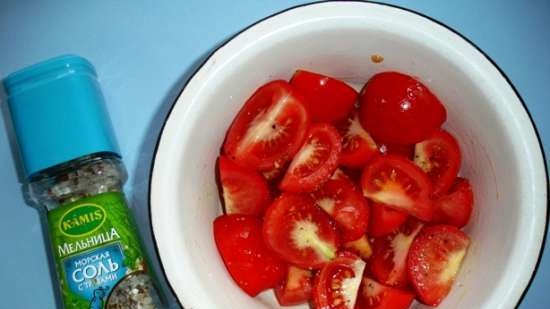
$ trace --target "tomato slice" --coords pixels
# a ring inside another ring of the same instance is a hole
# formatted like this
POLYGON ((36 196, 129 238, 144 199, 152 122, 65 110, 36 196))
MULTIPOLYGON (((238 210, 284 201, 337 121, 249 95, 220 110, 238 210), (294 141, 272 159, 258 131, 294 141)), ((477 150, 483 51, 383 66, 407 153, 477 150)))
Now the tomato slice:
POLYGON ((315 281, 312 293, 314 309, 354 309, 358 292, 365 267, 365 262, 360 258, 352 254, 345 252, 332 261, 327 264, 322 268, 315 281))
POLYGON ((235 160, 241 164, 249 166, 261 171, 271 171, 288 162, 298 150, 305 137, 309 121, 309 117, 305 108, 302 104, 303 98, 285 81, 278 80, 270 82, 261 87, 248 99, 235 118, 228 131, 223 148, 225 154, 230 158, 235 160))
POLYGON ((369 269, 374 278, 380 282, 387 285, 404 288, 407 287, 408 281, 406 268, 407 256, 410 247, 414 239, 423 227, 423 223, 415 219, 411 219, 403 225, 396 231, 390 235, 375 238, 372 245, 373 249, 373 254, 369 261, 369 269))
POLYGON ((400 210, 425 221, 429 221, 432 217, 432 203, 430 197, 432 190, 432 185, 430 180, 424 172, 411 161, 403 157, 392 155, 378 156, 370 162, 364 171, 361 179, 363 194, 376 202, 385 204, 389 207, 400 210))
POLYGON ((407 291, 383 285, 368 277, 364 277, 362 283, 359 295, 358 297, 356 309, 407 309, 412 303, 415 295, 407 291))
POLYGON ((274 288, 275 295, 277 300, 281 306, 289 306, 296 305, 308 302, 311 297, 312 285, 312 278, 313 276, 312 271, 303 269, 290 265, 285 280, 280 284, 274 288))
POLYGON ((255 170, 245 167, 239 165, 233 161, 221 155, 218 162, 219 173, 223 194, 224 207, 226 214, 241 214, 260 215, 270 202, 270 190, 264 178, 255 170))
POLYGON ((340 159, 340 164, 347 167, 354 168, 363 167, 374 155, 378 153, 378 149, 377 145, 370 135, 362 126, 359 121, 358 113, 354 112, 351 116, 347 118, 345 122, 341 123, 338 128, 342 136, 342 151, 340 159))
POLYGON ((399 155, 407 158, 412 160, 414 157, 415 144, 405 145, 396 144, 388 143, 380 143, 378 149, 380 153, 384 155, 389 154, 399 155))
POLYGON ((463 178, 457 177, 446 196, 438 198, 435 202, 434 222, 449 224, 460 228, 466 225, 469 221, 471 216, 473 205, 473 193, 472 188, 468 180, 463 178))
POLYGON ((347 250, 352 252, 358 255, 363 259, 366 260, 372 255, 372 249, 369 241, 366 235, 364 235, 358 239, 351 241, 350 241, 343 243, 343 247, 347 250))
POLYGON ((238 286, 248 294, 253 297, 262 291, 276 286, 285 276, 287 269, 286 263, 268 249, 265 245, 261 236, 261 220, 254 216, 233 214, 235 215, 224 215, 219 217, 215 220, 213 225, 215 242, 219 252, 228 271, 238 286))
POLYGON ((428 174, 434 185, 433 196, 440 196, 444 194, 448 191, 457 175, 461 164, 461 155, 458 143, 454 137, 443 129, 434 133, 429 138, 415 145, 415 156, 414 161, 422 170, 428 174))
POLYGON ((360 96, 360 119, 363 126, 376 141, 401 144, 412 144, 422 141, 439 128, 446 119, 446 110, 435 95, 424 85, 413 77, 397 72, 385 72, 374 75, 367 83, 360 96))
POLYGON ((324 75, 302 70, 297 70, 292 78, 290 82, 305 98, 304 103, 311 117, 313 122, 320 122, 335 123, 346 118, 346 117, 352 110, 357 99, 358 94, 353 88, 341 81, 324 75))
POLYGON ((415 289, 420 300, 427 305, 436 306, 448 295, 460 268, 470 242, 468 236, 455 227, 448 225, 437 225, 424 228, 414 241, 410 249, 407 262, 408 273, 412 284, 415 289))
POLYGON ((324 182, 330 178, 337 166, 341 149, 341 143, 339 135, 335 128, 327 124, 316 124, 311 127, 307 135, 305 142, 293 159, 280 185, 281 190, 293 192, 311 192, 319 188, 324 182))
POLYGON ((403 212, 387 206, 383 204, 372 202, 374 203, 370 203, 370 212, 369 235, 372 237, 378 237, 389 234, 397 230, 400 226, 406 222, 408 217, 409 217, 407 213, 403 212))
POLYGON ((335 225, 327 214, 317 206, 312 198, 306 195, 287 193, 282 193, 267 209, 264 217, 263 234, 266 244, 288 262, 302 268, 310 269, 321 267, 336 256, 336 251, 339 245, 339 239, 335 225))

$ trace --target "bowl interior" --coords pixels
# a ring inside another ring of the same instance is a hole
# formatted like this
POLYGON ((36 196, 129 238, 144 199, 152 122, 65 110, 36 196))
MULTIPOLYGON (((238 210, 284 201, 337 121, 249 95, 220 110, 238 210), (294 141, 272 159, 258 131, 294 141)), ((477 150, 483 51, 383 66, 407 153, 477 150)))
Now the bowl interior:
MULTIPOLYGON (((530 123, 515 94, 498 72, 476 50, 449 31, 418 16, 394 9, 360 4, 356 9, 327 12, 301 12, 298 19, 289 11, 275 21, 269 20, 251 29, 223 48, 208 61, 180 97, 163 134, 155 163, 152 187, 152 200, 154 229, 164 267, 171 285, 186 308, 279 308, 270 290, 253 299, 241 292, 228 275, 215 248, 212 233, 212 222, 221 210, 215 179, 215 163, 228 126, 244 102, 258 86, 272 79, 288 79, 297 68, 308 69, 336 77, 360 88, 376 72, 395 70, 411 74, 423 81, 444 103, 449 114, 445 127, 458 138, 463 156, 461 175, 471 180, 475 196, 475 206, 472 220, 465 230, 472 238, 472 244, 452 293, 439 308, 495 308, 514 306, 530 276, 540 240, 542 196, 540 182, 544 180, 544 171, 540 171, 540 152, 530 123), (383 63, 373 63, 370 55, 382 55, 383 63)), ((424 308, 419 303, 414 308, 424 308)))

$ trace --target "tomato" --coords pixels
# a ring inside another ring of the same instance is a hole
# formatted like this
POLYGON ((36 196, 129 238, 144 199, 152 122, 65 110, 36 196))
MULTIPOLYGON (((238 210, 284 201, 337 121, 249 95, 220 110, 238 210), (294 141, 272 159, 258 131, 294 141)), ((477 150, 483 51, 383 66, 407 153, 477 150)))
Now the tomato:
POLYGON ((363 126, 376 141, 401 144, 412 144, 422 141, 439 128, 446 119, 446 110, 435 95, 424 85, 413 77, 397 72, 385 72, 374 75, 366 84, 360 96, 360 120, 363 126))
POLYGON ((354 189, 357 189, 356 185, 349 175, 341 169, 339 168, 337 168, 334 172, 332 176, 329 178, 332 180, 337 180, 346 182, 349 186, 354 187, 354 189))
POLYGON ((309 123, 309 117, 305 108, 302 104, 303 98, 285 81, 272 81, 257 89, 255 93, 248 99, 235 118, 228 131, 223 147, 224 154, 241 164, 246 165, 261 171, 271 171, 291 160, 293 156, 300 147, 305 137, 309 123))
POLYGON ((221 155, 218 162, 219 173, 223 194, 224 207, 227 214, 243 214, 260 215, 270 202, 270 191, 266 182, 263 177, 259 175, 257 171, 239 165, 233 161, 221 155))
POLYGON ((324 266, 316 278, 313 289, 313 304, 315 309, 353 309, 355 306, 357 295, 359 289, 365 266, 365 262, 357 256, 345 252, 324 266))
POLYGON ((224 215, 217 218, 214 222, 214 236, 216 245, 226 267, 232 277, 239 287, 248 294, 253 297, 262 291, 275 286, 284 278, 287 270, 286 264, 266 247, 262 239, 261 232, 261 220, 253 216, 233 214, 235 215, 224 215))
POLYGON ((266 210, 264 217, 263 234, 266 244, 288 262, 302 268, 310 269, 321 267, 336 256, 336 251, 339 245, 339 239, 335 225, 324 211, 317 207, 310 196, 291 193, 282 193, 266 210))
POLYGON ((302 146, 291 162, 289 167, 279 186, 281 190, 293 192, 312 192, 321 186, 325 181, 329 179, 337 167, 338 162, 341 149, 341 144, 340 137, 335 128, 327 124, 317 124, 312 126, 308 132, 305 143, 302 146))
POLYGON ((363 235, 363 236, 355 240, 343 243, 343 247, 347 250, 352 252, 358 255, 365 260, 369 258, 372 254, 372 249, 369 241, 366 235, 363 235))
POLYGON ((374 155, 378 153, 378 148, 376 143, 365 129, 360 124, 358 115, 355 111, 351 116, 347 118, 345 122, 341 123, 338 128, 343 137, 342 142, 342 151, 340 159, 340 164, 347 167, 354 168, 363 167, 374 155))
POLYGON ((407 221, 408 215, 407 213, 397 210, 379 203, 370 203, 370 212, 369 235, 372 237, 378 237, 389 234, 396 230, 403 224, 407 221))
POLYGON ((468 180, 463 178, 456 178, 447 195, 439 198, 435 202, 434 222, 449 224, 460 228, 466 225, 469 221, 471 216, 473 205, 473 194, 471 186, 468 180))
POLYGON ((383 285, 368 277, 364 277, 362 283, 357 302, 356 309, 407 309, 412 303, 414 299, 414 295, 407 291, 383 285))
POLYGON ((408 282, 406 268, 407 256, 410 247, 415 237, 419 233, 423 226, 422 222, 412 219, 403 225, 396 231, 390 235, 375 238, 372 244, 373 253, 369 261, 369 268, 371 273, 375 279, 384 284, 403 288, 407 286, 408 282))
POLYGON ((311 298, 312 284, 312 271, 303 269, 290 265, 285 280, 280 284, 274 288, 275 295, 277 300, 281 306, 290 306, 305 303, 311 298))
POLYGON ((381 143, 378 149, 380 153, 384 155, 389 154, 400 155, 407 158, 412 159, 414 158, 414 153, 415 145, 413 144, 409 145, 405 145, 386 143, 381 143))
POLYGON ((343 82, 333 78, 319 74, 302 70, 297 70, 292 78, 290 82, 305 98, 304 103, 311 117, 313 122, 322 122, 333 123, 345 119, 347 115, 351 112, 357 99, 358 94, 354 89, 343 82))
POLYGON ((439 196, 444 194, 448 191, 457 175, 461 164, 461 155, 458 143, 454 137, 443 129, 434 133, 429 138, 415 145, 415 156, 414 161, 422 170, 428 174, 434 185, 433 196, 439 196))
POLYGON ((361 182, 364 195, 376 202, 385 204, 389 207, 400 210, 425 221, 429 221, 432 217, 432 204, 430 197, 432 190, 432 185, 430 180, 424 172, 412 162, 404 157, 392 155, 387 155, 383 156, 376 156, 365 169, 362 176, 361 182))
POLYGON ((416 238, 411 246, 407 261, 408 275, 420 301, 431 306, 436 306, 446 297, 450 290, 464 258, 470 241, 467 235, 462 232, 456 227, 448 225, 437 225, 424 228, 416 238))
POLYGON ((368 226, 369 216, 368 202, 348 181, 342 180, 334 180, 330 179, 317 191, 312 194, 316 204, 334 219, 343 233, 343 241, 350 241, 358 239, 365 234, 368 226))

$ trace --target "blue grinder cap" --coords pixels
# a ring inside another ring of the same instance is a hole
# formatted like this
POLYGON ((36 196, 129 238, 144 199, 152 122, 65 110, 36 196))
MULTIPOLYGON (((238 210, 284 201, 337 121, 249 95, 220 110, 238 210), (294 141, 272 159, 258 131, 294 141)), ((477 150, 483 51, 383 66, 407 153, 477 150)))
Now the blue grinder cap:
POLYGON ((54 58, 31 66, 11 74, 3 80, 8 98, 8 104, 26 176, 30 177, 37 173, 54 166, 86 155, 103 152, 113 153, 120 156, 108 114, 105 107, 104 100, 93 64, 85 59, 75 55, 67 55, 54 58))

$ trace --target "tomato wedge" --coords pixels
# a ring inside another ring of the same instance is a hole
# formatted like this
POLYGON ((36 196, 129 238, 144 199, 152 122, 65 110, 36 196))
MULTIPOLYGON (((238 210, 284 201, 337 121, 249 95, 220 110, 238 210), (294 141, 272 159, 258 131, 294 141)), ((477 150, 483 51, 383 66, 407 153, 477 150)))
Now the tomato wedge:
POLYGON ((248 99, 235 118, 228 131, 223 148, 224 153, 230 158, 241 164, 246 165, 261 171, 271 171, 283 165, 290 160, 300 147, 305 137, 309 121, 308 113, 302 103, 304 99, 285 81, 278 80, 270 82, 261 87, 248 99))
POLYGON ((409 249, 414 239, 423 227, 423 223, 414 219, 410 219, 396 231, 390 235, 375 238, 372 245, 373 253, 369 261, 369 269, 374 278, 386 285, 404 288, 408 285, 406 262, 409 249))
POLYGON ((415 146, 414 144, 410 145, 404 145, 388 143, 380 143, 378 149, 380 153, 384 155, 389 154, 400 155, 407 158, 412 160, 414 157, 415 146))
POLYGON ((336 251, 339 245, 339 239, 335 225, 327 214, 317 206, 312 198, 306 195, 287 193, 282 193, 266 210, 264 217, 263 234, 266 244, 288 262, 302 268, 308 269, 319 268, 336 256, 336 251))
POLYGON ((369 215, 368 202, 347 180, 335 180, 329 179, 320 189, 312 194, 316 204, 335 220, 339 228, 342 232, 342 241, 350 241, 358 239, 366 233, 368 227, 369 215))
POLYGON ((275 286, 283 279, 287 271, 287 267, 286 263, 268 249, 263 242, 261 235, 261 220, 255 216, 251 216, 234 214, 235 215, 224 215, 217 218, 214 222, 214 236, 216 245, 226 267, 232 277, 239 287, 248 294, 253 297, 262 291, 275 286))
POLYGON ((370 135, 362 126, 359 121, 358 112, 354 112, 351 116, 346 119, 346 121, 339 125, 338 128, 342 136, 342 151, 340 159, 340 164, 347 167, 354 168, 363 167, 374 155, 378 153, 378 149, 377 145, 370 135))
POLYGON ((260 215, 270 202, 270 191, 266 182, 263 177, 259 175, 257 171, 239 165, 233 161, 221 155, 218 162, 220 181, 222 186, 224 207, 226 214, 241 214, 260 215))
POLYGON ((303 269, 290 265, 285 280, 280 284, 274 288, 275 295, 278 302, 281 306, 289 306, 296 305, 308 302, 311 297, 312 286, 313 284, 312 280, 313 276, 312 271, 303 269))
POLYGON ((458 143, 454 137, 443 129, 434 133, 429 138, 415 145, 415 155, 414 162, 425 172, 426 172, 434 184, 433 191, 434 196, 440 196, 444 194, 448 191, 457 175, 461 164, 461 155, 458 143))
POLYGON ((365 266, 365 262, 361 259, 353 254, 344 252, 335 259, 324 266, 316 278, 313 289, 313 303, 315 309, 354 309, 365 266))
POLYGON ((412 303, 414 299, 414 295, 407 291, 383 285, 368 277, 364 277, 362 283, 357 302, 356 309, 407 309, 412 303))
POLYGON ((306 140, 298 152, 294 157, 286 173, 279 186, 281 190, 293 192, 311 192, 319 188, 325 181, 329 179, 337 167, 338 162, 341 150, 341 143, 339 134, 335 128, 327 124, 316 124, 311 127, 307 135, 306 140))
POLYGON ((313 122, 320 122, 335 123, 346 118, 353 108, 358 96, 357 92, 351 87, 339 80, 323 75, 303 70, 297 70, 292 78, 290 82, 305 98, 304 103, 311 117, 313 122))
POLYGON ((419 81, 408 75, 396 72, 384 72, 375 75, 367 82, 360 96, 360 120, 364 127, 376 141, 401 144, 412 144, 422 141, 439 128, 446 119, 446 110, 435 95, 424 85, 419 81))
POLYGON ((462 232, 456 227, 448 225, 437 225, 424 228, 414 241, 410 249, 407 262, 408 273, 412 284, 416 291, 421 302, 431 306, 437 306, 448 294, 457 275, 467 251, 470 241, 467 235, 462 232))
POLYGON ((425 221, 430 221, 432 217, 432 203, 430 197, 432 190, 432 185, 430 179, 422 170, 409 160, 401 156, 389 155, 384 156, 378 156, 370 162, 363 172, 361 182, 364 195, 378 203, 382 203, 395 209, 400 210, 425 221))
POLYGON ((382 204, 372 202, 374 203, 370 203, 370 212, 369 235, 372 237, 378 237, 389 234, 397 230, 400 226, 406 222, 408 217, 409 217, 407 213, 386 206, 382 204))
POLYGON ((466 225, 469 221, 471 216, 473 205, 473 193, 472 188, 468 180, 463 178, 458 177, 455 180, 448 193, 435 201, 435 205, 434 222, 449 224, 460 228, 466 225))

